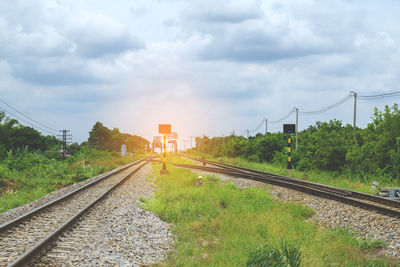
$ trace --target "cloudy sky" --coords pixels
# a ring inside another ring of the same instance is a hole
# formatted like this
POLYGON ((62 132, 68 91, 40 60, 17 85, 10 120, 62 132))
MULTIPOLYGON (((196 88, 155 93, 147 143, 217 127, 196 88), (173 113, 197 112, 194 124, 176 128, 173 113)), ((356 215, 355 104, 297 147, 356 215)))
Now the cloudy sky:
MULTIPOLYGON (((355 0, 341 1, 323 1, 301 0, 289 1, 151 0, 84 0, 38 0, 34 1, 14 0, 0 0, 0 98, 22 113, 51 128, 71 130, 76 142, 87 140, 89 130, 97 120, 111 128, 117 127, 122 131, 150 138, 157 130, 157 124, 167 122, 182 136, 229 134, 234 129, 238 135, 247 129, 254 130, 265 116, 270 121, 278 120, 296 106, 301 111, 318 110, 339 101, 353 90, 362 95, 400 91, 400 1, 374 1, 355 0)), ((319 120, 339 119, 346 123, 353 123, 353 103, 351 98, 339 107, 318 115, 299 117, 299 130, 319 120)), ((358 102, 357 126, 366 127, 374 108, 399 102, 399 97, 358 102)), ((283 122, 267 125, 270 131, 280 131, 283 123, 292 123, 296 120, 293 114, 283 122)), ((5 103, 0 103, 0 108, 12 111, 5 103)))

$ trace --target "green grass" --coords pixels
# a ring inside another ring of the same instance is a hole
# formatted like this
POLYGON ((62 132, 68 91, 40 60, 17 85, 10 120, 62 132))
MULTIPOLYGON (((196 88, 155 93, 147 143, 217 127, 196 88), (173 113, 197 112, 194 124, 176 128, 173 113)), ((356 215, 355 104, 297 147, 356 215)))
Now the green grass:
MULTIPOLYGON (((166 155, 166 159, 167 163, 176 164, 176 163, 183 164, 188 164, 195 165, 199 162, 195 162, 189 159, 184 158, 179 155, 181 154, 174 154, 170 153, 166 155)), ((162 155, 158 155, 158 159, 161 160, 163 160, 163 155, 161 154, 162 155)))
MULTIPOLYGON (((400 187, 399 181, 393 181, 389 182, 385 177, 370 176, 361 178, 350 174, 340 174, 332 172, 317 170, 301 171, 295 170, 289 171, 280 165, 269 163, 262 163, 250 161, 242 158, 213 158, 209 156, 206 156, 207 159, 253 169, 279 175, 282 175, 328 185, 352 190, 365 193, 377 193, 371 191, 371 187, 374 180, 379 182, 379 187, 400 187)), ((193 157, 200 158, 198 154, 192 155, 193 157)))
POLYGON ((74 183, 87 179, 115 168, 129 163, 143 156, 143 155, 132 158, 122 158, 118 154, 95 150, 88 148, 84 148, 69 159, 65 160, 59 160, 46 158, 43 154, 31 153, 25 151, 15 155, 9 154, 7 158, 0 162, 0 213, 32 201, 45 195, 53 191, 74 183))
POLYGON ((301 266, 392 266, 391 260, 387 258, 375 258, 369 253, 374 253, 384 243, 366 240, 358 240, 349 229, 323 229, 312 223, 310 219, 314 212, 306 206, 292 203, 282 203, 273 199, 266 188, 253 188, 241 189, 235 186, 219 180, 215 176, 203 175, 203 184, 199 185, 197 181, 198 174, 194 173, 189 170, 175 168, 168 165, 169 175, 159 176, 160 164, 153 164, 153 174, 158 190, 153 198, 149 200, 144 200, 143 206, 156 214, 163 220, 173 224, 172 230, 175 238, 175 248, 162 265, 169 266, 247 266, 287 266, 288 261, 293 260, 291 267, 296 262, 301 261, 301 266), (260 260, 266 265, 256 265, 260 260))

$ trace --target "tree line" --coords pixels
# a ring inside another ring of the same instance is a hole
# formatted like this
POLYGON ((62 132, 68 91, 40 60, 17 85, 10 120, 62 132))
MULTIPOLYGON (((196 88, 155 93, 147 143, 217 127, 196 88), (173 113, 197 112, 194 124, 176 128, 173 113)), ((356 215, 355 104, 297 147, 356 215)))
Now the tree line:
MULTIPOLYGON (((375 108, 371 121, 365 129, 358 128, 354 129, 350 124, 344 125, 341 121, 333 119, 328 122, 319 122, 298 133, 298 150, 292 150, 292 160, 295 168, 301 170, 310 170, 314 169, 339 172, 337 173, 348 172, 363 177, 370 175, 384 176, 388 179, 400 179, 400 113, 398 103, 391 107, 385 106, 383 112, 375 108)), ((217 157, 242 157, 254 161, 287 165, 287 150, 288 134, 279 133, 259 134, 247 138, 240 136, 216 137, 210 138, 206 136, 196 138, 196 150, 217 157)))
POLYGON ((96 122, 89 133, 89 137, 88 141, 89 145, 99 150, 118 151, 121 149, 121 145, 124 144, 127 146, 127 151, 132 153, 139 152, 144 152, 146 148, 149 148, 149 141, 139 136, 125 133, 121 133, 118 128, 110 129, 105 126, 100 122, 96 122))
MULTIPOLYGON (((29 152, 46 152, 45 154, 50 157, 60 157, 58 152, 62 146, 62 142, 58 140, 55 136, 45 136, 35 129, 31 127, 25 126, 19 123, 18 120, 6 117, 4 112, 0 112, 0 160, 1 160, 7 157, 7 153, 17 153, 20 149, 29 152)), ((122 144, 127 145, 127 152, 144 152, 146 146, 149 147, 149 141, 139 136, 120 132, 118 128, 114 128, 113 130, 106 128, 101 122, 97 122, 90 131, 88 140, 79 144, 76 143, 68 145, 68 150, 70 154, 80 150, 84 146, 89 146, 98 150, 111 151, 119 151, 122 144)))
POLYGON ((61 144, 55 136, 44 136, 38 131, 31 127, 24 126, 20 124, 16 119, 11 119, 5 116, 5 112, 0 112, 0 159, 6 157, 8 151, 16 151, 19 149, 27 149, 31 151, 45 151, 55 147, 59 147, 61 144))

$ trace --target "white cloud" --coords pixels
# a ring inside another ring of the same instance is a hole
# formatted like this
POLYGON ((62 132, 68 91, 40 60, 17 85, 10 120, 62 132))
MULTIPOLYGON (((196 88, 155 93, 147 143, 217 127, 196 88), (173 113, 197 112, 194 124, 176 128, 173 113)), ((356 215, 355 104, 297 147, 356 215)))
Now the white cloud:
MULTIPOLYGON (((322 2, 318 1, 149 1, 133 4, 118 0, 112 4, 120 9, 111 9, 109 3, 92 1, 96 6, 96 10, 76 0, 74 6, 68 1, 41 1, 34 2, 16 1, 0 1, 0 86, 12 87, 18 94, 13 97, 12 91, 0 89, 10 99, 20 103, 19 108, 32 111, 32 116, 52 122, 70 123, 71 127, 83 141, 95 120, 104 121, 107 125, 151 136, 158 121, 171 120, 186 135, 221 134, 234 128, 238 131, 254 128, 264 116, 271 120, 278 119, 294 106, 305 109, 312 110, 331 104, 353 89, 365 94, 382 90, 396 90, 400 80, 398 66, 400 62, 398 6, 389 1, 384 1, 386 5, 394 5, 390 10, 373 2, 345 1, 322 2), (126 14, 118 16, 125 8, 126 14), (137 34, 130 29, 139 29, 137 34)), ((301 128, 318 119, 322 120, 336 117, 350 122, 348 102, 343 108, 319 117, 301 118, 301 128)), ((360 121, 366 125, 374 104, 360 103, 360 121)), ((271 126, 270 130, 280 130, 280 125, 271 126)))
POLYGON ((33 3, 18 2, 14 5, 3 4, 4 12, 0 18, 0 40, 2 44, 0 48, 0 55, 8 61, 12 68, 15 77, 29 83, 48 85, 74 84, 100 82, 106 80, 91 69, 91 65, 98 65, 96 61, 110 61, 110 56, 114 57, 119 54, 144 48, 144 44, 131 33, 127 27, 116 22, 113 18, 100 14, 92 13, 52 1, 41 1, 33 3))
POLYGON ((211 3, 207 1, 192 1, 187 5, 186 9, 182 12, 187 20, 192 20, 199 21, 205 23, 240 23, 249 20, 256 19, 262 16, 262 13, 260 9, 260 1, 247 1, 243 2, 228 0, 218 1, 211 3))

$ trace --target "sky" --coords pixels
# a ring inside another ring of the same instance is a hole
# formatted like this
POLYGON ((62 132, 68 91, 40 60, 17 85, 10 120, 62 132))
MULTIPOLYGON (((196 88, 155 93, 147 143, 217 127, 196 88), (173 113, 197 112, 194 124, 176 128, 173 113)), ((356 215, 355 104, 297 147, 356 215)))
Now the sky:
MULTIPOLYGON (((87 140, 91 127, 98 121, 110 128, 118 127, 120 131, 142 136, 149 139, 156 134, 158 123, 171 123, 180 136, 218 136, 243 133, 248 129, 254 134, 265 131, 265 126, 257 127, 265 117, 271 122, 280 119, 296 106, 301 112, 318 110, 336 103, 354 91, 361 96, 400 91, 400 2, 392 0, 374 1, 360 0, 332 1, 295 0, 291 1, 255 0, 238 1, 210 0, 95 0, 0 0, 0 98, 17 110, 45 126, 47 130, 69 129, 76 143, 87 140)), ((336 118, 345 124, 353 122, 353 101, 351 97, 345 103, 334 109, 312 116, 299 115, 299 131, 318 121, 326 121, 336 118)), ((398 97, 373 100, 358 100, 357 105, 357 126, 364 127, 370 122, 374 107, 382 108, 400 102, 398 97)), ((280 122, 267 124, 270 132, 282 131, 282 123, 295 123, 295 114, 280 122)), ((1 101, 0 109, 5 109, 29 121, 1 101)))

